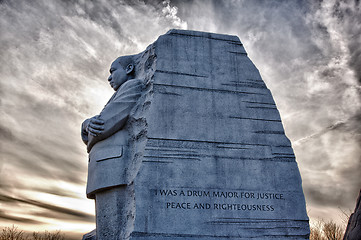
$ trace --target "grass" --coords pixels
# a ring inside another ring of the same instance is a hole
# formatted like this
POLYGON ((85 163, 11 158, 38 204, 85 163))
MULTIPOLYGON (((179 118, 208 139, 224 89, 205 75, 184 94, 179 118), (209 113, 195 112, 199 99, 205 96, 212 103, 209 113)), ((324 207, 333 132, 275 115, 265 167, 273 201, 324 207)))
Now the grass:
POLYGON ((33 232, 32 234, 25 233, 24 231, 20 230, 16 227, 14 225, 11 227, 4 227, 0 233, 0 240, 65 240, 65 236, 59 231, 54 232, 50 232, 46 231, 42 233, 37 232, 33 232))
POLYGON ((337 224, 331 220, 331 221, 326 222, 322 220, 319 220, 317 224, 314 226, 310 228, 311 232, 310 236, 310 240, 342 240, 344 235, 345 229, 345 228, 337 224))

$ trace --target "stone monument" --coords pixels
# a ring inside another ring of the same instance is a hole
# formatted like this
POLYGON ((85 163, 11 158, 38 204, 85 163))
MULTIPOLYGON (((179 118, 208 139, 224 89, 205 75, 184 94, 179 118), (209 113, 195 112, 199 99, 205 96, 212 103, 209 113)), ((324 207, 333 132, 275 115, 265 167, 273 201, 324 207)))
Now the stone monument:
POLYGON ((118 57, 111 65, 110 70, 109 83, 115 92, 103 109, 100 114, 85 120, 82 125, 81 135, 83 141, 87 146, 87 150, 89 154, 88 177, 86 193, 88 198, 95 199, 96 209, 96 230, 84 235, 83 239, 97 239, 101 240, 122 239, 129 239, 134 226, 135 205, 134 180, 141 164, 146 141, 146 122, 143 116, 145 110, 149 104, 149 99, 150 94, 152 65, 155 57, 149 56, 150 49, 138 55, 118 57), (141 61, 146 58, 146 62, 141 61))
MULTIPOLYGON (((95 143, 92 148, 108 152, 106 158, 90 153, 88 181, 96 171, 92 164, 109 164, 108 169, 96 174, 98 179, 114 183, 101 186, 89 194, 88 182, 88 197, 93 198, 98 194, 104 195, 102 212, 116 216, 114 221, 99 225, 97 215, 97 239, 165 240, 184 239, 204 240, 211 239, 308 239, 309 227, 300 175, 290 141, 286 137, 278 111, 271 94, 237 36, 180 30, 171 30, 166 34, 161 36, 142 53, 132 56, 134 72, 128 73, 126 65, 123 86, 137 78, 139 83, 138 90, 132 93, 132 104, 126 112, 118 113, 126 118, 113 134, 123 134, 123 142, 117 143, 107 138, 117 138, 110 135, 95 143), (99 230, 98 228, 114 228, 119 230, 99 230), (105 150, 110 146, 115 146, 115 150, 105 150), (113 174, 118 175, 116 180, 111 179, 113 174), (106 232, 116 232, 116 236, 106 232)), ((101 117, 94 117, 99 120, 93 135, 104 130, 106 123, 101 117)), ((90 137, 92 130, 86 127, 83 135, 90 137)), ((114 117, 119 110, 115 106, 112 110, 114 117)))
POLYGON ((349 219, 348 223, 344 236, 343 240, 360 240, 361 238, 361 188, 356 202, 356 206, 354 212, 355 213, 352 213, 349 219))

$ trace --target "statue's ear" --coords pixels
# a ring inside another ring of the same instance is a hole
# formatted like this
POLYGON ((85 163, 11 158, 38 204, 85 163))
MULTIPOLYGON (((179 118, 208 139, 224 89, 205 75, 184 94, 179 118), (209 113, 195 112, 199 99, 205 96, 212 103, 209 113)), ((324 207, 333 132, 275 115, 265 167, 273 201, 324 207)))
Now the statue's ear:
POLYGON ((128 66, 126 68, 126 72, 128 75, 132 73, 134 70, 134 65, 132 64, 128 64, 128 66))

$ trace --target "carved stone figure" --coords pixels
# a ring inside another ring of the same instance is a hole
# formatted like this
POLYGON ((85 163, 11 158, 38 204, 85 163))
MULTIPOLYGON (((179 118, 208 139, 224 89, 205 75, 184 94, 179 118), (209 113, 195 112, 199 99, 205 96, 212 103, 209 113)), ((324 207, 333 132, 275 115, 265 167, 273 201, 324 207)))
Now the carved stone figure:
MULTIPOLYGON (((82 125, 81 135, 83 141, 87 146, 87 150, 89 154, 88 177, 87 188, 86 193, 88 198, 95 199, 96 207, 96 239, 100 240, 113 239, 128 239, 132 229, 133 225, 135 210, 135 199, 133 181, 139 167, 135 167, 137 160, 136 158, 137 152, 134 146, 136 146, 133 134, 137 135, 138 139, 145 133, 140 130, 140 134, 136 134, 132 128, 132 123, 137 121, 133 116, 144 98, 147 88, 146 80, 135 78, 135 72, 136 65, 135 60, 137 56, 123 56, 116 59, 111 65, 110 70, 109 83, 115 92, 103 109, 100 114, 85 120, 82 125), (131 122, 130 117, 133 117, 131 122)), ((89 239, 85 235, 84 239, 89 239)))
POLYGON ((130 184, 132 180, 127 177, 127 157, 129 149, 127 146, 129 141, 128 134, 124 127, 131 110, 134 106, 141 95, 143 84, 142 80, 138 79, 133 79, 134 66, 131 56, 127 56, 118 58, 112 63, 108 80, 115 92, 103 109, 100 114, 86 120, 82 123, 82 138, 84 143, 87 144, 87 148, 89 155, 89 162, 87 190, 87 196, 94 199, 96 193, 104 189, 111 187, 130 184))

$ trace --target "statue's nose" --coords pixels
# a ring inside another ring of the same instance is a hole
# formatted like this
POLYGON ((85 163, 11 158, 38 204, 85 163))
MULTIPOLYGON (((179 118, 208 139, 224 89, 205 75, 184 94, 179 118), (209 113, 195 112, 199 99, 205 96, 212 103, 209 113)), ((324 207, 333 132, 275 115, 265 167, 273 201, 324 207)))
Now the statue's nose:
POLYGON ((108 81, 111 81, 112 80, 112 76, 111 75, 108 77, 108 81))

